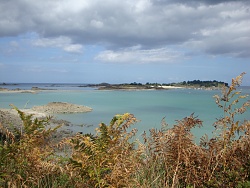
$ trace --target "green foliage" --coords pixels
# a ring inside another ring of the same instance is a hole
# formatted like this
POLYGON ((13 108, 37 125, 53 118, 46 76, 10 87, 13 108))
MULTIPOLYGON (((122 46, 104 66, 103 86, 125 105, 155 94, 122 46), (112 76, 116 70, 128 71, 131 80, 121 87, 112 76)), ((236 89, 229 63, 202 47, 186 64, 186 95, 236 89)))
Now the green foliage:
POLYGON ((191 81, 187 81, 185 84, 190 85, 196 85, 200 87, 204 86, 205 87, 210 87, 214 86, 217 87, 224 86, 228 86, 228 83, 223 82, 214 80, 212 81, 206 81, 195 80, 191 81))
POLYGON ((8 129, 0 126, 2 141, 0 145, 0 185, 5 188, 7 185, 11 187, 20 186, 20 185, 25 186, 31 185, 37 183, 37 179, 42 179, 45 173, 50 173, 54 171, 54 167, 52 158, 48 159, 52 156, 53 149, 50 145, 50 138, 53 133, 59 128, 59 126, 53 129, 46 129, 46 125, 49 119, 45 120, 32 119, 32 115, 26 115, 15 107, 12 107, 16 109, 20 117, 23 122, 23 126, 19 128, 15 128, 13 133, 8 130, 8 129))
POLYGON ((212 81, 204 81, 198 80, 194 80, 192 81, 185 81, 177 83, 164 84, 162 85, 175 86, 182 86, 187 87, 185 86, 192 87, 216 87, 221 88, 225 86, 227 87, 228 85, 228 83, 223 82, 214 80, 212 81))
POLYGON ((115 187, 126 186, 126 179, 129 179, 131 175, 136 168, 136 164, 133 163, 139 156, 135 149, 133 142, 129 142, 130 138, 136 133, 136 130, 127 131, 130 126, 136 122, 136 120, 132 114, 125 114, 123 115, 116 115, 111 121, 109 125, 101 123, 99 128, 96 129, 97 135, 91 135, 90 134, 84 135, 77 135, 70 139, 70 143, 73 149, 72 156, 70 159, 70 163, 72 166, 74 171, 78 173, 89 186, 94 187, 102 187, 111 186, 115 187), (126 164, 126 169, 121 168, 126 164))

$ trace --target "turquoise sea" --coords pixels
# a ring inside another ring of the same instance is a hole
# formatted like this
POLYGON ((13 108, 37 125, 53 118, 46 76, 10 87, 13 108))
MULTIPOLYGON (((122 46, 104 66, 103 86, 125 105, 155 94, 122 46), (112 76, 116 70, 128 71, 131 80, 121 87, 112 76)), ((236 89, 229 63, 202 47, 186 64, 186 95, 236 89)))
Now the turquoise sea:
MULTIPOLYGON (((221 95, 221 90, 205 90, 183 89, 159 90, 124 91, 103 91, 85 87, 78 87, 82 84, 19 84, 17 85, 0 86, 3 87, 12 89, 16 88, 25 89, 30 89, 34 86, 47 89, 54 89, 40 92, 36 94, 26 93, 0 93, 0 108, 10 108, 9 104, 13 104, 19 108, 31 108, 36 105, 44 105, 50 102, 66 102, 88 106, 94 109, 93 111, 88 113, 68 114, 54 115, 58 118, 67 120, 73 123, 75 125, 70 128, 77 132, 80 131, 86 133, 94 133, 95 128, 102 122, 108 124, 114 115, 128 112, 134 114, 137 119, 141 120, 133 127, 138 129, 137 138, 145 131, 148 132, 149 129, 154 128, 160 129, 162 119, 165 118, 165 120, 171 127, 179 120, 194 113, 194 115, 203 120, 203 128, 195 129, 193 132, 197 139, 205 134, 211 135, 213 128, 213 122, 223 114, 222 109, 219 109, 215 103, 213 96, 216 94, 221 95), (78 126, 80 125, 87 125, 85 126, 78 126)), ((240 87, 239 89, 245 94, 250 94, 250 87, 240 87)), ((249 109, 244 115, 239 117, 241 120, 246 119, 250 120, 250 116, 249 109)))

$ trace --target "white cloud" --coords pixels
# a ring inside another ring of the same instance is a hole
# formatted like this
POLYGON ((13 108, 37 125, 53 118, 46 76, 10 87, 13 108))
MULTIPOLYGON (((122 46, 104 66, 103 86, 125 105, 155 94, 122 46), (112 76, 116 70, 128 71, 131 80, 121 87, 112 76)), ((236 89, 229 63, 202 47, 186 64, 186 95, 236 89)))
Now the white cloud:
POLYGON ((73 45, 68 45, 63 48, 66 52, 81 53, 82 51, 83 46, 79 44, 71 44, 73 45))
POLYGON ((102 28, 103 26, 103 22, 96 20, 91 20, 90 25, 96 28, 102 28))
POLYGON ((148 49, 144 50, 139 48, 141 47, 139 46, 133 46, 135 47, 128 48, 121 50, 116 51, 108 50, 102 52, 95 58, 98 60, 106 62, 119 63, 167 63, 172 62, 177 59, 182 57, 182 54, 179 52, 167 49, 168 48, 148 49))
POLYGON ((54 47, 61 48, 65 51, 67 52, 80 53, 82 52, 83 46, 80 44, 72 44, 72 42, 70 38, 69 37, 59 36, 61 37, 51 38, 41 38, 33 40, 32 43, 34 46, 45 47, 54 47))
POLYGON ((60 12, 73 12, 71 13, 76 12, 74 13, 80 12, 80 11, 85 9, 88 8, 89 4, 89 1, 83 1, 75 0, 71 0, 69 1, 65 0, 63 1, 56 1, 55 8, 56 9, 60 12))
POLYGON ((71 43, 71 42, 70 38, 62 36, 54 38, 40 38, 33 41, 32 44, 36 46, 45 47, 62 47, 71 43))
POLYGON ((152 4, 150 1, 151 0, 138 0, 136 1, 132 1, 133 5, 134 3, 135 11, 138 12, 142 12, 148 9, 149 8, 151 8, 152 4))

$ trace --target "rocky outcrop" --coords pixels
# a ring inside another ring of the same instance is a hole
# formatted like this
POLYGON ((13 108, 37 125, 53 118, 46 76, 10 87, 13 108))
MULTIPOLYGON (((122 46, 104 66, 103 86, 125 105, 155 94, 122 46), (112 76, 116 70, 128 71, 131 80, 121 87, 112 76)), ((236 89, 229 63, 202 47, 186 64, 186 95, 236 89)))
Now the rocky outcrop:
MULTIPOLYGON (((42 119, 47 117, 50 115, 57 113, 83 113, 92 111, 92 108, 80 105, 73 104, 64 102, 51 102, 46 105, 42 106, 35 106, 31 109, 19 109, 27 115, 32 115, 33 120, 35 118, 42 119)), ((16 109, 0 109, 0 125, 1 125, 11 131, 13 131, 15 127, 19 130, 22 126, 23 123, 16 109)), ((50 119, 48 127, 54 127, 58 125, 62 125, 53 135, 53 140, 57 142, 63 138, 73 135, 73 131, 70 127, 74 125, 70 122, 65 120, 57 119, 53 117, 50 119)), ((1 131, 0 129, 0 133, 1 135, 1 131)))
MULTIPOLYGON (((22 126, 23 123, 19 115, 15 109, 0 109, 0 138, 2 133, 1 126, 2 126, 15 134, 16 132, 14 131, 23 129, 22 126)), ((57 126, 57 125, 61 125, 61 126, 57 131, 52 134, 52 140, 54 143, 58 143, 64 138, 69 137, 75 134, 71 129, 72 128, 70 127, 74 125, 70 122, 65 120, 52 118, 47 126, 47 128, 53 128, 57 126)), ((27 109, 21 109, 21 111, 28 115, 30 114, 35 115, 31 117, 42 119, 46 118, 45 114, 38 113, 34 111, 27 109)))
POLYGON ((0 87, 0 91, 9 91, 7 90, 9 89, 5 88, 0 87))
MULTIPOLYGON (((27 115, 33 114, 32 115, 33 118, 44 118, 52 114, 59 113, 80 113, 89 112, 93 109, 85 106, 68 103, 62 102, 51 102, 46 105, 42 106, 36 106, 31 109, 19 109, 27 115)), ((14 127, 23 125, 22 124, 22 122, 16 110, 14 109, 0 109, 0 124, 1 124, 5 127, 9 127, 14 126, 14 127)), ((51 119, 51 123, 58 124, 62 124, 68 126, 72 123, 62 120, 57 120, 53 119, 52 121, 51 119)))
POLYGON ((12 127, 10 128, 16 127, 20 127, 22 124, 22 122, 20 118, 15 110, 5 109, 0 109, 0 124, 4 126, 2 127, 12 127))
MULTIPOLYGON (((37 118, 42 119, 47 117, 52 114, 59 113, 81 113, 88 112, 92 111, 92 109, 88 107, 85 106, 68 103, 62 102, 51 102, 46 105, 42 106, 36 106, 31 109, 19 109, 27 115, 32 115, 32 118, 37 118)), ((16 109, 0 109, 0 125, 1 125, 11 131, 15 129, 19 130, 22 126, 23 123, 16 109)), ((70 127, 74 125, 70 122, 65 120, 59 119, 52 117, 49 122, 48 127, 52 127, 52 128, 58 125, 62 125, 52 136, 54 142, 58 142, 62 139, 66 137, 73 136, 71 135, 75 134, 71 128, 70 127)), ((0 129, 0 133, 1 135, 1 131, 0 129)))
POLYGON ((92 111, 92 108, 86 106, 73 104, 65 102, 51 102, 46 105, 42 106, 35 106, 31 109, 38 112, 42 112, 50 114, 61 113, 83 113, 92 111))

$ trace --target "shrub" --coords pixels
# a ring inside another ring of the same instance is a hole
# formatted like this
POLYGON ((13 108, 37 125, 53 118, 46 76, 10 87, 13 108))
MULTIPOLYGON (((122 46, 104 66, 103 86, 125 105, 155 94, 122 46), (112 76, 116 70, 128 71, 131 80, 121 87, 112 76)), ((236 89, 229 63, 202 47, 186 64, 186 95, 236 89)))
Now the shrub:
POLYGON ((7 128, 0 126, 1 133, 0 156, 0 183, 1 187, 27 187, 34 185, 38 185, 45 181, 48 177, 54 174, 57 175, 59 168, 55 163, 53 155, 53 148, 50 142, 50 138, 52 134, 59 126, 53 129, 46 129, 46 126, 49 120, 49 118, 45 120, 32 119, 32 115, 26 115, 15 107, 23 123, 22 127, 16 128, 15 127, 14 132, 10 132, 7 128))
POLYGON ((93 187, 126 187, 129 181, 133 181, 132 174, 137 170, 137 166, 138 160, 140 155, 135 148, 135 142, 128 142, 136 133, 135 129, 128 131, 129 127, 136 122, 135 118, 132 114, 116 115, 112 120, 109 125, 102 123, 100 125, 96 130, 96 135, 87 134, 83 135, 79 134, 72 138, 66 140, 72 147, 73 151, 70 160, 70 165, 76 175, 81 177, 83 182, 85 182, 88 186, 93 187))

